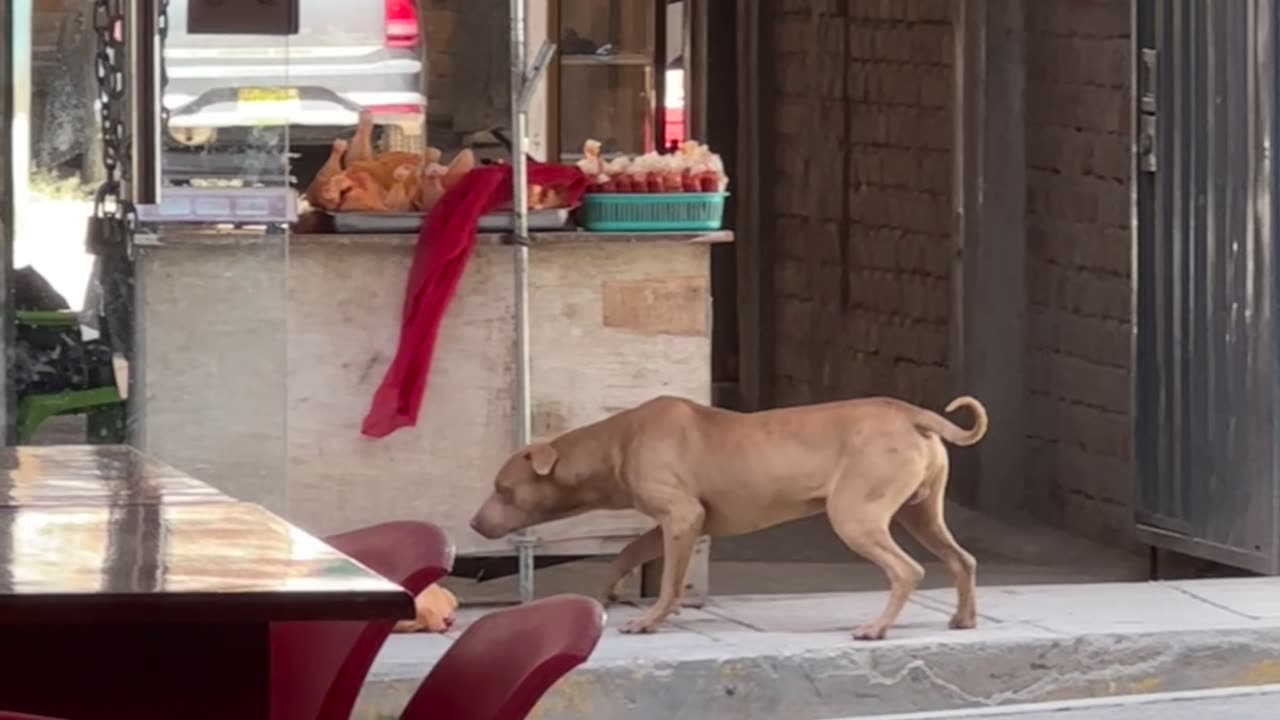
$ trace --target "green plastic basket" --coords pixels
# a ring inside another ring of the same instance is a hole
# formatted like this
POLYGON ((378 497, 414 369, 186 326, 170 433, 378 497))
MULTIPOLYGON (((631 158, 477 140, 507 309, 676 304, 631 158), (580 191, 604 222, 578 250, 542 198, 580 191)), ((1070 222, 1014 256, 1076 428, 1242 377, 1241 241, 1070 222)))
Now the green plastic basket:
POLYGON ((716 231, 722 228, 725 203, 728 193, 672 193, 636 194, 590 193, 584 196, 580 220, 583 227, 589 231, 604 232, 716 231))

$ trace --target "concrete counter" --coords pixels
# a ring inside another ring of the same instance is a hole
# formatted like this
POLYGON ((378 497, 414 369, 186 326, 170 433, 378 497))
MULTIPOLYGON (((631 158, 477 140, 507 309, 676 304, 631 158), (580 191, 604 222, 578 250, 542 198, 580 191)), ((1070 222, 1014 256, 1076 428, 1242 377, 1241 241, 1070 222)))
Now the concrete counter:
MULTIPOLYGON (((418 426, 375 441, 360 435, 360 423, 396 349, 404 290, 416 235, 294 235, 167 228, 137 253, 140 406, 134 433, 142 448, 235 496, 264 504, 314 533, 327 534, 394 519, 425 519, 443 526, 463 554, 509 554, 508 541, 484 541, 467 528, 467 520, 489 490, 494 472, 514 447, 514 254, 502 235, 481 235, 441 329, 418 426)), ((711 398, 709 253, 711 243, 732 241, 732 234, 614 235, 562 232, 535 235, 529 261, 534 436, 546 438, 662 393, 708 402, 711 398)), ((541 528, 542 552, 569 554, 610 552, 651 523, 630 512, 597 514, 541 528)))
MULTIPOLYGON (((227 247, 288 244, 290 248, 309 246, 378 246, 415 247, 418 241, 417 234, 276 233, 242 230, 213 231, 200 228, 194 228, 187 231, 167 232, 141 243, 149 247, 198 246, 227 247)), ((668 234, 660 233, 594 233, 578 230, 566 230, 551 232, 535 232, 530 239, 531 247, 543 248, 557 245, 586 243, 593 244, 715 244, 732 242, 734 238, 731 231, 668 234)), ((508 233, 479 233, 477 237, 477 246, 510 245, 508 233)))

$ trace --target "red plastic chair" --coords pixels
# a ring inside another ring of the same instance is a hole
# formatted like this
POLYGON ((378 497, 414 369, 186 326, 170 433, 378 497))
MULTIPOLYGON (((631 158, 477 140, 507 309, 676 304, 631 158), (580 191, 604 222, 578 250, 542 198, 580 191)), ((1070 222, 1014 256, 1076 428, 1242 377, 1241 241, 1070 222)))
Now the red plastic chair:
POLYGON ((599 602, 583 596, 562 595, 487 614, 466 629, 431 670, 401 714, 401 720, 423 720, 445 718, 449 720, 523 720, 552 685, 591 656, 602 633, 606 614, 599 602))
POLYGON ((0 711, 0 720, 60 720, 62 719, 46 716, 27 714, 14 712, 0 711))
MULTIPOLYGON (((273 720, 348 720, 368 671, 395 624, 394 619, 373 622, 315 622, 275 623, 271 629, 271 680, 273 720)), ((329 537, 326 542, 415 595, 451 572, 455 550, 444 532, 433 524, 417 522, 391 522, 329 537)))

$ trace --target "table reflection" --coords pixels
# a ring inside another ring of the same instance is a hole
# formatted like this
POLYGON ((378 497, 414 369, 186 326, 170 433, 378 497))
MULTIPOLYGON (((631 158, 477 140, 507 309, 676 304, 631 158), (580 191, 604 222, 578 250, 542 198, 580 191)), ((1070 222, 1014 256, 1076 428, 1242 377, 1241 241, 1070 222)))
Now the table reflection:
POLYGON ((275 623, 309 621, 393 621, 413 617, 413 598, 405 591, 258 505, 236 501, 128 448, 53 448, 0 450, 3 504, 0 508, 0 635, 6 655, 23 659, 0 674, 0 695, 10 707, 60 717, 94 717, 110 706, 116 716, 150 720, 270 717, 272 659, 270 629, 275 623), (75 678, 77 692, 68 693, 66 678, 75 678))
POLYGON ((162 593, 307 592, 340 588, 346 590, 386 590, 389 584, 318 540, 289 525, 257 505, 234 503, 199 505, 145 505, 122 508, 95 507, 0 508, 0 528, 9 529, 9 546, 0 545, 0 566, 9 568, 9 577, 0 577, 0 595, 32 595, 103 592, 133 594, 162 593))
POLYGON ((86 503, 105 504, 133 504, 226 501, 231 499, 213 488, 167 465, 124 446, 52 446, 48 447, 21 447, 0 449, 0 507, 22 507, 86 503))

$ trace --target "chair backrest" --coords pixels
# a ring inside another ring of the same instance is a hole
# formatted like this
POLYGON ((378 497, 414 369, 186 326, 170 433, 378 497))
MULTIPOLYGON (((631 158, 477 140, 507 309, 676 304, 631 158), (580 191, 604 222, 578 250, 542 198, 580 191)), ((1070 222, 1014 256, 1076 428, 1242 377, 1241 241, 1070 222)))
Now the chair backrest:
POLYGON ((561 595, 490 613, 469 625, 432 669, 402 712, 401 720, 425 720, 432 717, 453 720, 523 720, 552 685, 591 656, 602 633, 606 616, 603 607, 590 597, 561 595))
MULTIPOLYGON (((367 673, 396 621, 390 620, 369 622, 314 622, 274 623, 271 628, 272 720, 348 720, 367 673)), ((434 524, 415 522, 391 522, 329 537, 326 542, 415 595, 447 575, 452 567, 454 551, 444 532, 434 524)))
POLYGON ((59 720, 61 719, 46 716, 4 711, 0 711, 0 720, 59 720))

